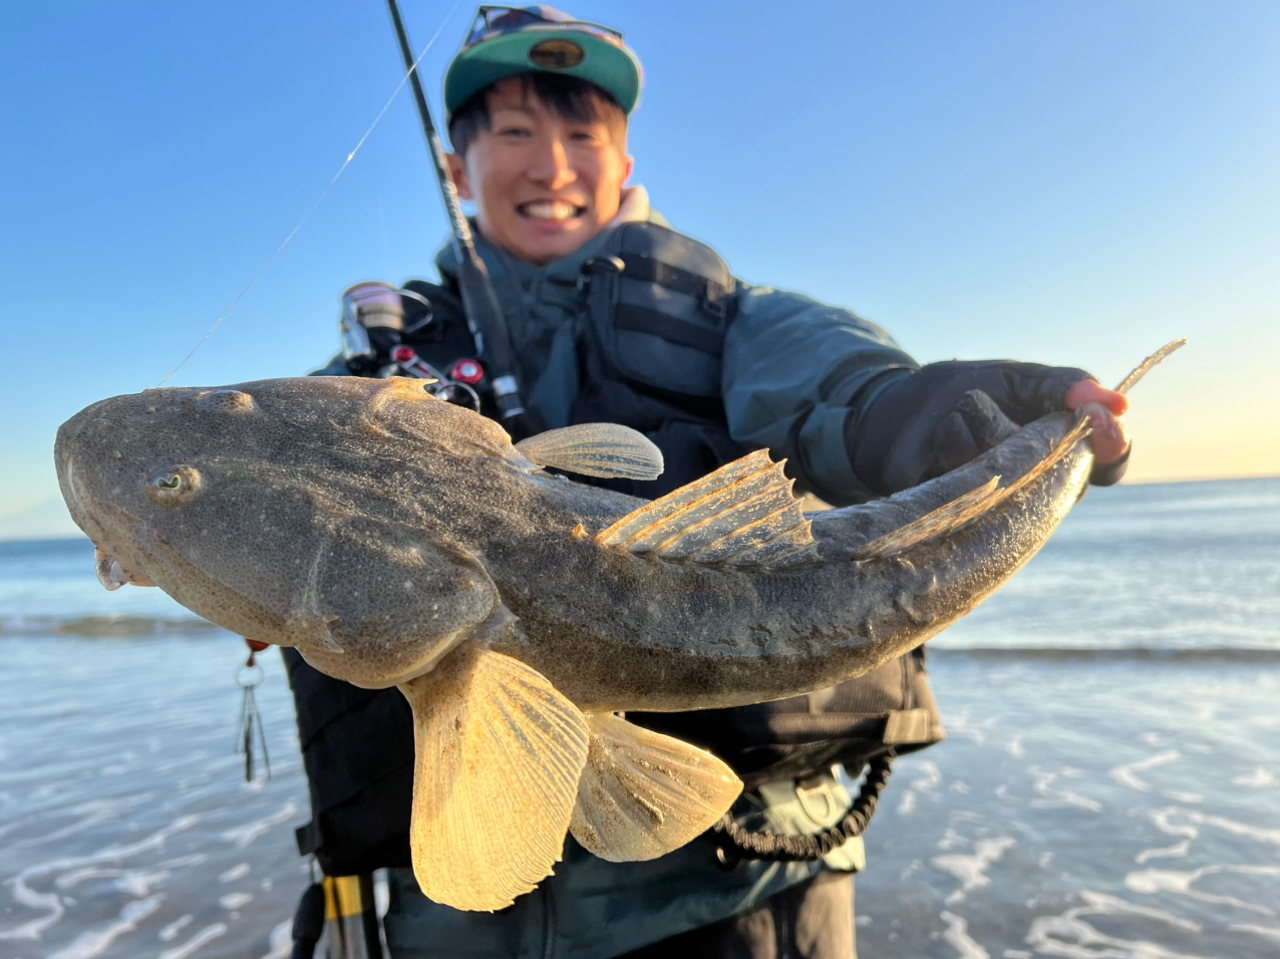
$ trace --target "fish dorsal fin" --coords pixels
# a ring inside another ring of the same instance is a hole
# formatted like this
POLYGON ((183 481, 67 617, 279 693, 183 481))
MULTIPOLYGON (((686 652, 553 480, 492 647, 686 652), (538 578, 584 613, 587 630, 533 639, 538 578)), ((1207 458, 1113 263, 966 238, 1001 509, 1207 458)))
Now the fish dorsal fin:
POLYGON ((1047 456, 1011 485, 999 488, 1000 475, 993 477, 985 484, 960 496, 930 513, 871 542, 854 553, 852 559, 860 561, 891 557, 919 544, 945 536, 989 512, 1053 467, 1079 442, 1091 433, 1087 419, 1081 417, 1072 429, 1047 456))
POLYGON ((461 910, 490 911, 504 908, 548 876, 560 859, 588 749, 588 728, 584 716, 537 671, 507 656, 467 644, 442 662, 434 671, 400 686, 413 708, 416 752, 410 838, 414 871, 424 894, 433 900, 461 910))
POLYGON ((651 860, 681 847, 712 826, 727 811, 742 790, 742 783, 726 764, 709 753, 680 740, 639 727, 611 714, 587 715, 590 737, 587 763, 581 779, 570 829, 577 842, 596 856, 613 862, 651 860))
POLYGON ((635 430, 618 424, 591 423, 550 430, 525 439, 515 444, 517 451, 536 464, 594 477, 611 478, 626 478, 645 481, 656 479, 664 470, 663 454, 647 437, 635 430))
POLYGON ((784 474, 781 463, 773 463, 766 450, 758 450, 674 491, 619 520, 595 536, 598 544, 668 560, 739 566, 792 566, 817 558, 810 526, 792 492, 792 481, 784 474))
POLYGON ((878 538, 860 549, 852 557, 857 560, 869 560, 897 555, 909 548, 923 542, 944 536, 981 515, 991 508, 995 499, 1002 491, 998 489, 1000 477, 996 475, 983 485, 962 495, 920 518, 878 538))

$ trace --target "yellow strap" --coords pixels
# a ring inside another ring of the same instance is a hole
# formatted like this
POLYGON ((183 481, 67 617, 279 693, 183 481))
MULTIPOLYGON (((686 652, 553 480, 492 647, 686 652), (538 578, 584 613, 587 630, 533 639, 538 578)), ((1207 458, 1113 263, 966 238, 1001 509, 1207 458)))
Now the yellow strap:
POLYGON ((333 878, 325 876, 323 882, 325 897, 325 914, 326 921, 332 921, 338 919, 338 911, 336 901, 335 887, 333 878))
POLYGON ((338 913, 344 918, 359 915, 364 912, 364 901, 359 875, 334 877, 333 881, 337 896, 338 913))

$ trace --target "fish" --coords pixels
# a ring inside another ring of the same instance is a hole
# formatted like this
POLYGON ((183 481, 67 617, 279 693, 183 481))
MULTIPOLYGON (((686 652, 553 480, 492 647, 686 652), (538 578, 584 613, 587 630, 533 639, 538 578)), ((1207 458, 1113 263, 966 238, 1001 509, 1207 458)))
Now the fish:
POLYGON ((72 416, 58 431, 54 460, 71 517, 96 545, 98 575, 106 587, 155 585, 210 622, 257 642, 295 647, 317 670, 362 687, 399 687, 413 708, 416 756, 410 836, 415 876, 427 897, 465 911, 502 909, 552 873, 569 834, 594 855, 615 861, 652 859, 686 844, 721 818, 743 789, 732 768, 702 749, 626 722, 627 710, 676 711, 735 706, 790 697, 852 679, 921 644, 975 608, 1035 554, 1086 489, 1093 459, 1084 418, 1059 412, 1020 428, 1007 424, 1007 438, 964 467, 883 500, 805 514, 782 464, 761 449, 653 502, 572 480, 563 474, 653 479, 662 471, 661 453, 643 435, 611 423, 570 426, 514 443, 497 423, 433 397, 421 380, 317 376, 259 381, 213 388, 173 387, 105 399, 72 416))

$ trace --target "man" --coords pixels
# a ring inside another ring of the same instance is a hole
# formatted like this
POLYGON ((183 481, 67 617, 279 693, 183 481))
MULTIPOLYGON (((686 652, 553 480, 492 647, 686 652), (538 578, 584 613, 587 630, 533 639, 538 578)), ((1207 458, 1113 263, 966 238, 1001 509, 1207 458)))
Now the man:
MULTIPOLYGON (((1115 482, 1130 447, 1117 420, 1127 402, 1079 371, 1007 362, 916 364, 885 332, 850 313, 789 293, 739 283, 710 248, 676 232, 650 207, 644 188, 626 186, 635 162, 626 152, 627 119, 641 92, 640 64, 617 33, 544 7, 483 9, 445 80, 453 174, 461 197, 475 202, 477 243, 509 325, 526 403, 547 428, 592 421, 622 422, 645 433, 662 449, 668 469, 655 484, 609 484, 644 497, 662 495, 757 447, 786 458, 799 486, 836 505, 862 501, 923 482, 969 460, 1016 427, 1053 410, 1090 405, 1099 483, 1115 482)), ((386 936, 394 956, 805 956, 817 959, 854 955, 852 872, 862 861, 856 838, 827 858, 785 863, 756 860, 701 840, 651 863, 605 863, 568 840, 564 861, 538 889, 496 915, 461 913, 425 900, 407 868, 393 868, 386 936)), ((888 664, 867 677, 807 697, 743 709, 628 718, 706 745, 732 763, 751 788, 736 820, 784 833, 815 833, 842 817, 850 805, 836 761, 860 767, 873 756, 919 748, 942 738, 920 653, 888 664)), ((349 871, 402 863, 403 767, 412 759, 404 705, 396 693, 317 693, 322 682, 294 657, 290 660, 315 811, 310 848, 349 871), (364 856, 341 859, 343 807, 380 810, 364 856), (386 761, 369 758, 385 746, 386 761)), ((448 248, 436 258, 444 285, 409 284, 432 301, 436 339, 416 345, 446 363, 449 324, 458 327, 455 254, 448 248)), ((339 360, 324 373, 352 372, 339 360)))

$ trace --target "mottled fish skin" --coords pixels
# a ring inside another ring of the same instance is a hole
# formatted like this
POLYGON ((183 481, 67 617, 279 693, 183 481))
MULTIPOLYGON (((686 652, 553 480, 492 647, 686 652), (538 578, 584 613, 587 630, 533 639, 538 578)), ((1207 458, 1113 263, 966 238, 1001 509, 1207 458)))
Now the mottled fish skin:
POLYGON ((928 639, 974 608, 1034 554, 1084 491, 1093 459, 1087 443, 1076 443, 1058 464, 1005 502, 957 531, 886 558, 857 561, 854 552, 1000 475, 1005 485, 1039 464, 1074 427, 1070 414, 1046 416, 963 468, 884 501, 812 514, 813 560, 786 568, 732 568, 658 559, 599 544, 594 536, 646 502, 546 473, 519 452, 496 423, 429 397, 418 380, 315 377, 264 381, 214 389, 172 388, 106 399, 77 414, 60 429, 54 457, 72 518, 126 570, 151 580, 199 615, 249 638, 298 648, 319 670, 363 686, 386 687, 421 675, 466 639, 530 665, 584 712, 703 709, 785 698, 858 676, 928 639))

